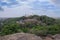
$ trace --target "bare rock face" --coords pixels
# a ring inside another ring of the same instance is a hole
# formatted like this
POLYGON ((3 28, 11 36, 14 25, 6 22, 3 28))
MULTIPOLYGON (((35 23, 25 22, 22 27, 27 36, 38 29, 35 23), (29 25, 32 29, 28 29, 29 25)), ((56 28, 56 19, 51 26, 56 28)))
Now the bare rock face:
POLYGON ((60 34, 56 34, 55 36, 54 34, 54 40, 60 40, 60 34))
POLYGON ((16 34, 8 35, 1 38, 0 39, 1 40, 41 40, 43 39, 39 37, 32 34, 22 33, 18 33, 16 34))
POLYGON ((50 37, 45 37, 45 39, 43 40, 54 40, 50 37))

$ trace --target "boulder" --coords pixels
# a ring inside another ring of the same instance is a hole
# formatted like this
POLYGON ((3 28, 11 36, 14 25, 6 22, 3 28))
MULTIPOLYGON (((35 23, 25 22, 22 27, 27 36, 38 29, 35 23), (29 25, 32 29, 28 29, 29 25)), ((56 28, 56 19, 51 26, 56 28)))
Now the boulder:
POLYGON ((45 39, 43 40, 54 40, 50 37, 45 37, 45 39))
POLYGON ((42 38, 37 36, 33 34, 23 33, 17 33, 15 34, 4 36, 1 38, 0 39, 1 40, 42 40, 42 38))
POLYGON ((60 40, 60 34, 56 34, 55 36, 54 34, 54 40, 60 40))

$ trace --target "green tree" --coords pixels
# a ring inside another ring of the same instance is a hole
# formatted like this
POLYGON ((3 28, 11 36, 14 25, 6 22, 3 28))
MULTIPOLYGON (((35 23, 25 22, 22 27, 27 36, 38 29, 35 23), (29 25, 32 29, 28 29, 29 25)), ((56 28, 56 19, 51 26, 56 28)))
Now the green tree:
POLYGON ((48 24, 46 25, 51 25, 55 24, 55 19, 44 15, 42 16, 40 16, 40 20, 44 23, 48 24))

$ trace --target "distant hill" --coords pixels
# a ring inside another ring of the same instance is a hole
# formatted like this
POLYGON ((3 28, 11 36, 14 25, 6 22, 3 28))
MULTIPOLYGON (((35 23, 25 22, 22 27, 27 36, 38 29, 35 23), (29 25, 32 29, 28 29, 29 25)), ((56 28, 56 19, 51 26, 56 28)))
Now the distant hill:
POLYGON ((4 19, 6 18, 0 19, 1 20, 5 20, 4 23, 10 22, 9 23, 13 21, 22 23, 26 22, 30 22, 28 21, 32 22, 32 21, 40 23, 39 22, 42 24, 50 25, 55 24, 56 19, 54 18, 49 17, 45 15, 40 16, 36 15, 32 15, 28 16, 27 17, 25 16, 13 18, 4 19))

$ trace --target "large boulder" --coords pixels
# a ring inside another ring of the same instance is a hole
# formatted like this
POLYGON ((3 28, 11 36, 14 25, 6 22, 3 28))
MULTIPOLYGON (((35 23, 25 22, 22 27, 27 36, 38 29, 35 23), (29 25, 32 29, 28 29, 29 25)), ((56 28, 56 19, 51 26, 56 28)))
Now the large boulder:
POLYGON ((43 39, 39 37, 34 35, 34 34, 22 33, 19 33, 15 34, 4 36, 1 38, 0 39, 1 40, 41 40, 43 39))

